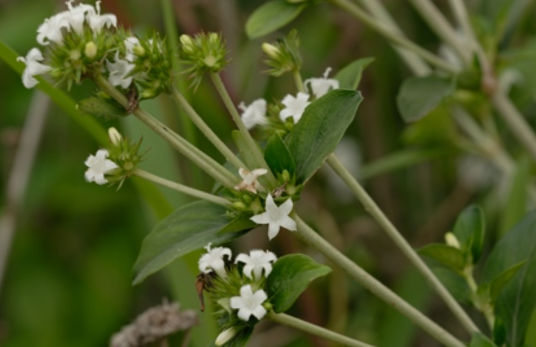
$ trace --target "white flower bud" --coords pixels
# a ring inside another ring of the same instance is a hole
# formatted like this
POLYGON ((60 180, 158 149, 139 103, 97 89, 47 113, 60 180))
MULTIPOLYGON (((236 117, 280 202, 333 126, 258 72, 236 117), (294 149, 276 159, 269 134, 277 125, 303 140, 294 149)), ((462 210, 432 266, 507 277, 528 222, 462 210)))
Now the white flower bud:
POLYGON ((180 36, 180 42, 182 43, 184 51, 188 52, 192 52, 193 50, 193 42, 190 36, 185 34, 184 34, 180 36))
POLYGON ((111 141, 113 145, 119 145, 122 140, 122 137, 120 133, 113 127, 112 127, 108 129, 108 134, 111 141))
POLYGON ((92 42, 88 42, 85 46, 84 53, 87 58, 92 59, 96 56, 98 49, 98 48, 95 43, 91 41, 92 42))
POLYGON ((262 50, 269 56, 274 59, 278 57, 280 53, 280 51, 278 48, 271 44, 267 43, 263 43, 262 46, 262 50))
POLYGON ((234 328, 230 328, 220 333, 216 339, 215 344, 217 346, 221 346, 230 341, 236 334, 236 330, 234 328))
POLYGON ((446 244, 457 249, 461 249, 460 243, 459 242, 455 235, 451 232, 447 232, 445 235, 445 240, 446 244))

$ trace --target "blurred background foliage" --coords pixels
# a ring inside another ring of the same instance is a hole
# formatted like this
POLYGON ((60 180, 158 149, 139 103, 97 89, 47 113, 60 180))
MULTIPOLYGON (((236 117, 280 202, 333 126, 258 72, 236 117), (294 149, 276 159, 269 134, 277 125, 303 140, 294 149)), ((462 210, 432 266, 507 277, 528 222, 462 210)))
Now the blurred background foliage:
MULTIPOLYGON (((0 295, 0 345, 8 347, 83 347, 107 345, 110 336, 148 307, 159 304, 164 297, 180 301, 183 307, 199 308, 194 285, 196 254, 135 287, 131 286, 132 269, 143 238, 161 217, 188 201, 186 197, 161 189, 166 202, 154 210, 132 182, 128 182, 118 191, 84 182, 84 159, 98 148, 98 143, 63 111, 51 103, 24 199, 16 220, 16 230, 0 295)), ((396 108, 395 98, 401 83, 410 73, 387 42, 345 13, 325 2, 309 8, 294 22, 277 33, 251 41, 245 36, 244 22, 263 0, 174 0, 174 11, 178 32, 192 34, 202 31, 222 31, 229 47, 231 62, 222 76, 236 104, 260 98, 278 100, 295 90, 291 75, 275 79, 266 75, 260 45, 285 35, 294 26, 301 35, 304 60, 303 78, 320 77, 328 65, 336 71, 359 57, 375 57, 375 62, 366 70, 360 87, 365 99, 339 150, 342 159, 362 181, 383 210, 415 247, 439 240, 450 229, 457 214, 472 201, 483 204, 488 222, 488 243, 495 241, 502 226, 504 204, 511 191, 511 182, 503 182, 482 158, 468 157, 446 139, 458 130, 449 119, 440 114, 410 126, 403 123, 396 108), (408 149, 419 149, 419 156, 403 157, 408 149), (380 159, 400 154, 402 159, 387 161, 380 159)), ((327 169, 320 172, 308 185, 297 208, 340 249, 421 310, 464 339, 465 333, 390 241, 327 169)), ((290 312, 305 319, 383 347, 437 346, 427 335, 415 329, 412 324, 335 269, 332 275, 313 284, 290 312)), ((18 75, 0 61, 0 210, 5 209, 6 185, 19 139, 35 90, 25 90, 18 75)), ((143 148, 148 150, 143 167, 163 176, 209 191, 213 182, 132 118, 120 121, 97 120, 104 127, 114 126, 135 139, 143 134, 143 148)), ((36 30, 45 18, 64 8, 62 1, 40 0, 0 0, 0 38, 21 55, 36 45, 36 30)), ((162 10, 158 1, 104 0, 102 12, 114 12, 122 24, 141 36, 155 29, 164 34, 162 10)), ((233 125, 213 87, 205 80, 196 92, 189 90, 189 97, 200 115, 231 146, 230 132, 233 125)), ((164 96, 142 105, 220 161, 224 160, 164 96)), ((433 52, 439 48, 438 40, 406 1, 384 1, 408 36, 433 52)), ((253 232, 231 245, 236 252, 266 247, 280 255, 303 251, 323 263, 322 257, 310 251, 288 233, 282 233, 269 245, 265 232, 253 232)), ((305 336, 289 328, 260 324, 250 346, 328 346, 325 341, 305 336)), ((535 41, 534 1, 512 1, 523 6, 507 36, 509 47, 535 41)), ((513 96, 534 125, 536 72, 532 64, 518 63, 525 82, 524 88, 514 87, 513 96)), ((510 1, 468 1, 482 20, 493 23, 510 1)), ((192 345, 205 346, 216 336, 214 325, 206 311, 202 326, 195 329, 192 345)), ((95 88, 88 82, 74 88, 70 94, 76 101, 88 96, 95 88)))

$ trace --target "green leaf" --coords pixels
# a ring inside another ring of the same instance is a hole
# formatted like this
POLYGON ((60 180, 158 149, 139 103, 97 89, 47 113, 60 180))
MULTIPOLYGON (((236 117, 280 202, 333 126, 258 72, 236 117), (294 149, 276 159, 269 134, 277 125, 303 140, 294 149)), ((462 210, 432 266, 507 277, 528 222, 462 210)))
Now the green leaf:
POLYGON ((436 266, 431 268, 434 273, 438 278, 445 286, 454 297, 458 301, 463 304, 470 305, 471 303, 471 291, 468 285, 466 280, 460 276, 460 275, 449 268, 436 266))
POLYGON ((357 89, 361 79, 363 70, 370 64, 374 61, 374 58, 361 58, 349 64, 342 69, 335 75, 334 79, 338 80, 340 85, 339 87, 342 89, 348 89, 353 90, 357 89))
POLYGON ((286 169, 292 177, 295 172, 295 164, 291 154, 287 146, 278 134, 274 133, 269 139, 265 148, 264 157, 269 166, 272 171, 277 174, 281 174, 286 169))
POLYGON ((308 286, 310 282, 319 277, 327 275, 332 270, 328 267, 317 263, 307 256, 300 254, 291 254, 279 258, 275 263, 272 271, 267 279, 267 292, 270 302, 273 306, 273 310, 277 313, 282 313, 289 309, 301 294, 308 286))
POLYGON ((313 102, 306 108, 302 117, 286 138, 286 142, 292 156, 296 165, 297 185, 305 182, 323 163, 327 156, 334 151, 344 134, 346 130, 353 120, 357 109, 363 98, 358 91, 338 89, 330 92, 313 102))
POLYGON ((516 264, 504 271, 495 278, 493 280, 490 285, 490 297, 492 304, 496 301, 500 294, 502 290, 512 279, 515 275, 522 267, 525 263, 527 262, 523 261, 517 264, 516 264))
POLYGON ((477 333, 474 333, 470 343, 468 347, 497 347, 490 339, 481 333, 479 332, 475 332, 477 333))
POLYGON ((504 206, 504 210, 501 217, 500 236, 504 235, 509 230, 522 218, 526 211, 528 193, 529 189, 527 189, 532 179, 530 172, 532 162, 530 157, 524 156, 520 161, 517 168, 517 171, 511 182, 511 187, 508 198, 504 206))
POLYGON ((205 246, 210 242, 214 245, 227 242, 243 234, 244 230, 244 224, 231 221, 225 215, 226 211, 224 207, 203 201, 188 204, 178 209, 159 223, 143 241, 141 250, 134 267, 135 275, 134 284, 139 284, 148 276, 168 265, 176 259, 205 246), (223 229, 226 233, 220 233, 223 229))
POLYGON ((470 254, 474 263, 476 263, 480 257, 484 241, 485 229, 485 222, 483 213, 480 207, 472 205, 463 210, 457 219, 453 231, 459 242, 464 255, 470 254))
POLYGON ((252 152, 243 136, 239 130, 232 130, 232 136, 234 141, 239 151, 240 155, 244 162, 248 167, 254 169, 259 167, 252 152))
POLYGON ((419 254, 429 257, 454 270, 459 272, 463 271, 465 265, 465 258, 462 252, 456 248, 447 245, 441 244, 430 244, 425 246, 418 250, 419 254))
POLYGON ((413 77, 406 80, 402 85, 397 97, 397 105, 402 117, 405 122, 414 122, 424 117, 437 107, 444 98, 450 95, 455 91, 455 80, 432 75, 424 77, 413 77))
POLYGON ((510 282, 505 285, 498 297, 495 306, 495 313, 501 320, 506 328, 507 344, 511 346, 523 346, 527 328, 533 311, 536 306, 536 241, 536 212, 529 214, 496 244, 488 259, 482 278, 483 283, 490 283, 505 272, 521 262, 526 261, 513 277, 510 282))
POLYGON ((306 4, 292 4, 284 0, 277 0, 265 3, 254 11, 247 21, 246 26, 246 32, 250 39, 254 39, 268 34, 280 28, 289 23, 293 20, 306 8, 306 4))

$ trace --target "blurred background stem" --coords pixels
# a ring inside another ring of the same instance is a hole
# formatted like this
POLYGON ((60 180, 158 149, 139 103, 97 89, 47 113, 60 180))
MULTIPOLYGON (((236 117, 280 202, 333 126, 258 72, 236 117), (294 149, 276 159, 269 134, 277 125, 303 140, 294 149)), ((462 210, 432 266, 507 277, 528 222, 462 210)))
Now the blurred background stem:
POLYGON ((31 103, 16 151, 10 173, 7 182, 5 204, 4 208, 0 217, 0 292, 1 292, 3 281, 14 234, 17 227, 17 220, 20 213, 27 186, 31 173, 41 137, 46 118, 50 105, 50 100, 47 95, 40 91, 34 91, 31 103))

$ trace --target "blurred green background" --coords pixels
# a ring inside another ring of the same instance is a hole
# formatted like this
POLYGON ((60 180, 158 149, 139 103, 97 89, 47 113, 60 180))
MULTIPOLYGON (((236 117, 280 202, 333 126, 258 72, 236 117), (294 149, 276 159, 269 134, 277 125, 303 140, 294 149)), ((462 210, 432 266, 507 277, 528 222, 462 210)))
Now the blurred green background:
MULTIPOLYGON (((45 105, 47 117, 22 203, 17 211, 15 232, 0 293, 0 345, 8 347, 64 347, 106 346, 111 335, 147 308, 159 304, 164 297, 180 301, 183 307, 199 308, 194 286, 195 256, 179 262, 135 287, 131 286, 132 269, 143 238, 161 217, 190 200, 173 192, 161 190, 164 201, 155 209, 155 194, 143 192, 129 180, 120 190, 84 182, 84 160, 100 146, 77 122, 54 104, 45 105), (143 197, 153 196, 153 204, 143 197)), ((174 8, 178 32, 193 34, 200 31, 221 31, 226 39, 232 60, 222 76, 236 104, 263 97, 271 101, 296 92, 291 75, 275 79, 266 75, 260 45, 283 36, 294 26, 300 32, 304 59, 303 78, 320 77, 328 66, 336 72, 352 60, 369 56, 377 58, 365 72, 360 88, 365 98, 340 152, 391 220, 415 247, 441 240, 459 212, 470 202, 480 202, 487 212, 489 242, 493 241, 500 229, 502 202, 507 195, 498 176, 459 175, 462 152, 448 143, 446 132, 453 125, 449 122, 407 127, 401 120, 394 101, 402 80, 411 75, 390 46, 379 36, 330 4, 320 3, 306 10, 294 23, 267 37, 250 41, 243 30, 246 19, 264 1, 242 0, 175 0, 174 8), (409 161, 396 170, 379 169, 370 163, 411 148, 424 152, 426 160, 409 161)), ((348 197, 328 171, 321 171, 306 188, 297 208, 340 249, 412 303, 464 339, 468 337, 388 239, 352 197, 348 197)), ((437 346, 427 335, 415 329, 411 323, 336 270, 332 275, 313 284, 290 313, 383 347, 437 346)), ((23 126, 37 91, 24 89, 19 76, 4 63, 0 63, 0 211, 7 213, 7 185, 23 126)), ((147 158, 142 167, 152 172, 208 191, 213 183, 134 119, 120 121, 97 120, 104 127, 114 126, 135 139, 143 135, 147 158)), ((36 30, 43 20, 65 7, 61 1, 39 0, 0 0, 0 38, 22 56, 35 45, 36 30)), ((160 1, 104 0, 103 12, 114 12, 122 25, 141 35, 155 30, 165 33, 160 1)), ((211 85, 205 80, 196 92, 189 90, 191 102, 209 125, 231 146, 232 121, 211 85)), ((142 105, 214 157, 224 161, 165 96, 142 105)), ((438 50, 438 40, 405 0, 385 2, 408 36, 430 50, 438 50)), ((252 232, 232 245, 236 252, 268 247, 278 254, 305 252, 321 263, 323 259, 285 232, 269 244, 265 232, 252 232)), ((262 323, 257 329, 250 346, 328 346, 325 341, 305 336, 290 329, 262 323)), ((510 40, 513 45, 528 42, 536 31, 529 12, 521 14, 510 40)), ((191 344, 205 347, 216 335, 209 313, 204 313, 202 327, 197 327, 191 344)), ((536 107, 534 89, 514 91, 532 123, 536 107)), ((87 81, 70 92, 75 101, 89 96, 95 88, 87 81)), ((494 16, 488 1, 470 2, 483 18, 494 16)), ((535 72, 524 76, 530 82, 536 82, 535 72)), ((482 327, 482 318, 473 314, 482 327)))

